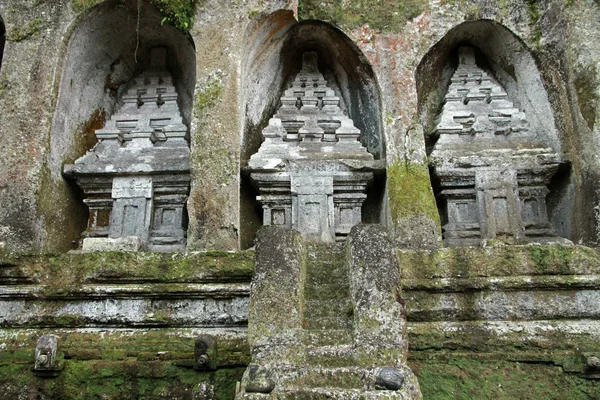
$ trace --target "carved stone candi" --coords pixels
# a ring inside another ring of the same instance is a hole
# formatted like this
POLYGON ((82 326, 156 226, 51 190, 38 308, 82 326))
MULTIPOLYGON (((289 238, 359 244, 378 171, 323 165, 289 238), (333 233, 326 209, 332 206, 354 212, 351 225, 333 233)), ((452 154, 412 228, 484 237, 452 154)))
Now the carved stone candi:
POLYGON ((514 243, 526 242, 530 240, 539 242, 560 241, 548 221, 546 198, 551 177, 555 174, 561 161, 561 156, 540 141, 528 122, 525 113, 514 107, 503 87, 476 64, 473 47, 460 47, 459 52, 459 64, 452 78, 438 122, 433 133, 440 136, 430 156, 434 176, 439 182, 439 196, 446 209, 447 221, 443 228, 445 244, 452 246, 479 245, 483 240, 499 239, 514 243))
POLYGON ((185 206, 190 187, 188 128, 183 122, 177 101, 178 97, 172 78, 166 67, 167 50, 157 46, 151 50, 150 67, 131 81, 121 100, 121 106, 102 129, 95 132, 99 143, 73 164, 64 166, 64 175, 75 179, 84 192, 85 202, 89 209, 88 227, 84 233, 83 251, 122 250, 178 251, 185 249, 185 206))
POLYGON ((314 241, 329 242, 343 240, 353 226, 361 222, 361 211, 368 185, 373 179, 373 171, 382 167, 359 141, 361 132, 340 106, 341 98, 331 89, 318 69, 317 52, 305 52, 302 58, 302 69, 281 98, 281 106, 263 131, 264 140, 258 152, 251 157, 247 169, 260 194, 257 199, 263 208, 263 224, 280 226, 297 230, 306 238, 314 241))

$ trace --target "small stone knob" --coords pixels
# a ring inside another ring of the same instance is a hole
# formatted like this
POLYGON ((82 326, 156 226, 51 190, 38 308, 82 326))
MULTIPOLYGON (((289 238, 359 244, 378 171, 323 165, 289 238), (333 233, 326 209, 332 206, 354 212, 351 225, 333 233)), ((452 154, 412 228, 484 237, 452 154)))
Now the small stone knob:
POLYGON ((48 355, 44 354, 40 354, 38 358, 38 362, 41 366, 45 366, 47 365, 49 360, 48 355))

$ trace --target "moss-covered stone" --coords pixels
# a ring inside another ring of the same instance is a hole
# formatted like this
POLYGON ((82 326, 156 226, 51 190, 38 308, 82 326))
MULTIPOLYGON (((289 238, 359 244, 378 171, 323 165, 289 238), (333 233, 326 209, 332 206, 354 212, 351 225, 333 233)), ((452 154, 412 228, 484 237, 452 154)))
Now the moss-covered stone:
POLYGON ((600 385, 595 381, 583 379, 575 375, 563 373, 562 368, 549 363, 526 363, 503 361, 482 361, 474 359, 457 357, 449 360, 413 361, 408 363, 417 375, 424 399, 449 400, 462 399, 466 400, 477 399, 586 399, 600 398, 600 385))
POLYGON ((58 290, 64 292, 86 283, 113 282, 148 282, 167 283, 218 282, 248 282, 251 278, 254 268, 254 252, 249 250, 237 252, 212 251, 188 254, 135 253, 119 252, 76 254, 63 254, 55 256, 35 255, 0 254, 0 265, 12 267, 0 269, 0 280, 25 279, 43 285, 49 294, 58 290))
POLYGON ((49 399, 120 399, 147 398, 192 399, 204 381, 215 386, 215 393, 218 399, 233 399, 236 382, 240 380, 244 367, 249 361, 249 351, 244 335, 223 332, 215 334, 219 344, 218 367, 216 371, 200 372, 192 369, 194 353, 194 337, 198 334, 192 329, 163 329, 154 330, 74 331, 54 331, 61 339, 61 350, 64 357, 64 369, 58 378, 49 380, 36 377, 31 370, 33 363, 33 351, 37 338, 46 331, 25 330, 14 332, 0 331, 0 340, 3 349, 0 353, 0 385, 3 389, 3 399, 18 399, 24 393, 49 399))
POLYGON ((591 64, 586 66, 579 65, 575 72, 575 78, 574 82, 577 92, 577 100, 583 117, 590 129, 593 129, 596 119, 597 110, 600 103, 600 97, 599 93, 600 89, 600 82, 596 65, 591 64))
POLYGON ((406 1, 394 0, 379 0, 374 3, 370 1, 358 1, 346 2, 334 0, 323 1, 311 0, 300 0, 298 6, 299 19, 319 19, 341 27, 354 27, 368 24, 373 28, 381 31, 398 32, 402 30, 407 21, 423 13, 428 8, 428 2, 421 0, 410 0, 406 1))
POLYGON ((430 252, 403 250, 397 252, 400 262, 401 274, 403 285, 415 279, 448 278, 459 278, 463 279, 479 277, 508 276, 525 276, 598 274, 600 270, 600 256, 597 251, 583 246, 537 245, 526 245, 524 246, 500 246, 480 248, 469 247, 461 248, 446 248, 430 252))
POLYGON ((439 217, 437 208, 431 186, 429 172, 427 166, 406 162, 398 161, 388 168, 388 194, 392 216, 395 221, 417 214, 422 214, 431 219, 439 221, 439 217))

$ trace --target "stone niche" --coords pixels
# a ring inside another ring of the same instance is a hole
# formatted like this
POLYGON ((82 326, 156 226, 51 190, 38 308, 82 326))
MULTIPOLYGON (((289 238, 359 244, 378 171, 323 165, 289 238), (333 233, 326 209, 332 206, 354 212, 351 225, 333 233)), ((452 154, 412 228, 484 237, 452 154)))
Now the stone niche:
POLYGON ((189 147, 188 127, 184 124, 178 103, 178 94, 166 65, 167 49, 162 46, 150 49, 150 60, 148 68, 140 73, 129 83, 120 99, 120 107, 103 128, 94 131, 99 143, 73 164, 64 166, 64 175, 75 180, 85 195, 84 203, 90 208, 87 228, 84 232, 83 251, 117 250, 181 251, 186 247, 186 203, 190 186, 189 147))
POLYGON ((477 65, 474 48, 465 46, 458 49, 458 66, 451 79, 442 110, 438 118, 433 134, 439 137, 430 155, 434 179, 438 184, 438 199, 443 208, 441 212, 445 223, 443 227, 444 239, 447 245, 454 246, 478 245, 487 240, 501 240, 511 243, 565 241, 557 237, 548 220, 546 198, 549 191, 547 187, 562 161, 560 155, 538 139, 544 135, 538 135, 528 122, 526 114, 515 107, 504 88, 491 76, 477 65))
POLYGON ((381 161, 376 161, 359 140, 361 132, 340 106, 341 98, 329 85, 319 70, 317 52, 307 51, 302 54, 302 68, 280 100, 281 106, 262 133, 264 140, 258 151, 250 158, 247 169, 253 183, 258 189, 259 194, 256 198, 263 210, 263 224, 280 226, 297 230, 309 241, 332 242, 344 240, 353 226, 361 222, 361 208, 366 198, 367 187, 373 181, 374 171, 383 169, 381 161))

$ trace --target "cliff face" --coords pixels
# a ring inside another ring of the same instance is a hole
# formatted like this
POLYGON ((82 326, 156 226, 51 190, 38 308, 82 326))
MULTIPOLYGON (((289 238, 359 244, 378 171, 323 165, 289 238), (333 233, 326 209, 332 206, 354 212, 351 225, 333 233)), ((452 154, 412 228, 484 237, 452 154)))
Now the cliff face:
POLYGON ((169 1, 21 2, 4 1, 0 8, 6 38, 1 69, 0 116, 3 185, 1 225, 4 246, 9 250, 62 251, 75 247, 85 226, 86 209, 81 202, 81 194, 61 177, 62 167, 84 154, 96 142, 93 134, 116 109, 123 85, 135 75, 150 48, 160 44, 170 49, 170 65, 179 94, 183 118, 190 128, 192 183, 187 212, 189 216, 188 249, 236 249, 250 246, 260 219, 254 200, 254 189, 240 171, 262 141, 260 133, 276 109, 284 88, 299 70, 298 52, 310 47, 322 54, 325 77, 340 91, 349 113, 364 134, 368 150, 390 166, 387 181, 376 182, 366 222, 384 222, 394 233, 399 246, 436 247, 439 243, 439 225, 424 160, 435 139, 430 136, 455 64, 457 46, 463 42, 475 47, 486 71, 503 85, 514 105, 526 113, 531 125, 551 148, 562 155, 564 163, 550 185, 548 200, 551 221, 560 235, 577 242, 595 243, 597 238, 597 158, 598 134, 597 23, 598 6, 594 1, 502 2, 383 2, 374 8, 360 2, 246 2, 225 7, 215 2, 199 2, 193 7, 169 5, 169 1), (406 187, 420 187, 407 202, 406 187), (296 9, 301 22, 294 20, 296 9), (327 23, 306 20, 314 18, 327 23))
MULTIPOLYGON (((319 71, 339 100, 340 108, 362 133, 360 140, 379 167, 365 193, 361 220, 386 226, 398 254, 407 319, 408 359, 426 398, 598 398, 597 377, 599 256, 590 248, 552 244, 521 246, 520 234, 483 241, 481 248, 442 248, 450 218, 443 190, 452 190, 434 175, 431 155, 438 140, 436 130, 464 45, 473 48, 475 64, 503 90, 517 112, 526 114, 528 135, 554 157, 546 195, 548 230, 579 245, 595 246, 600 239, 600 4, 593 0, 452 0, 314 1, 252 0, 226 3, 215 0, 3 0, 0 4, 0 189, 1 305, 0 382, 15 399, 24 392, 48 398, 136 397, 209 398, 213 385, 218 398, 231 398, 251 355, 245 341, 252 254, 242 250, 252 247, 264 214, 246 165, 264 139, 262 134, 302 67, 302 53, 317 52, 319 71), (99 256, 63 253, 78 248, 88 222, 88 211, 79 188, 63 176, 63 169, 97 145, 95 134, 119 109, 132 80, 143 71, 151 48, 164 47, 189 145, 190 187, 184 216, 188 251, 209 253, 170 256, 113 254, 99 256), (57 381, 31 377, 36 340, 47 332, 62 337, 64 370, 57 381), (215 370, 194 370, 194 338, 209 332, 222 344, 215 370)), ((462 140, 472 140, 470 113, 455 118, 462 140)), ((494 138, 510 140, 518 130, 504 130, 494 138)), ((502 124, 507 115, 493 113, 488 116, 502 124)))

